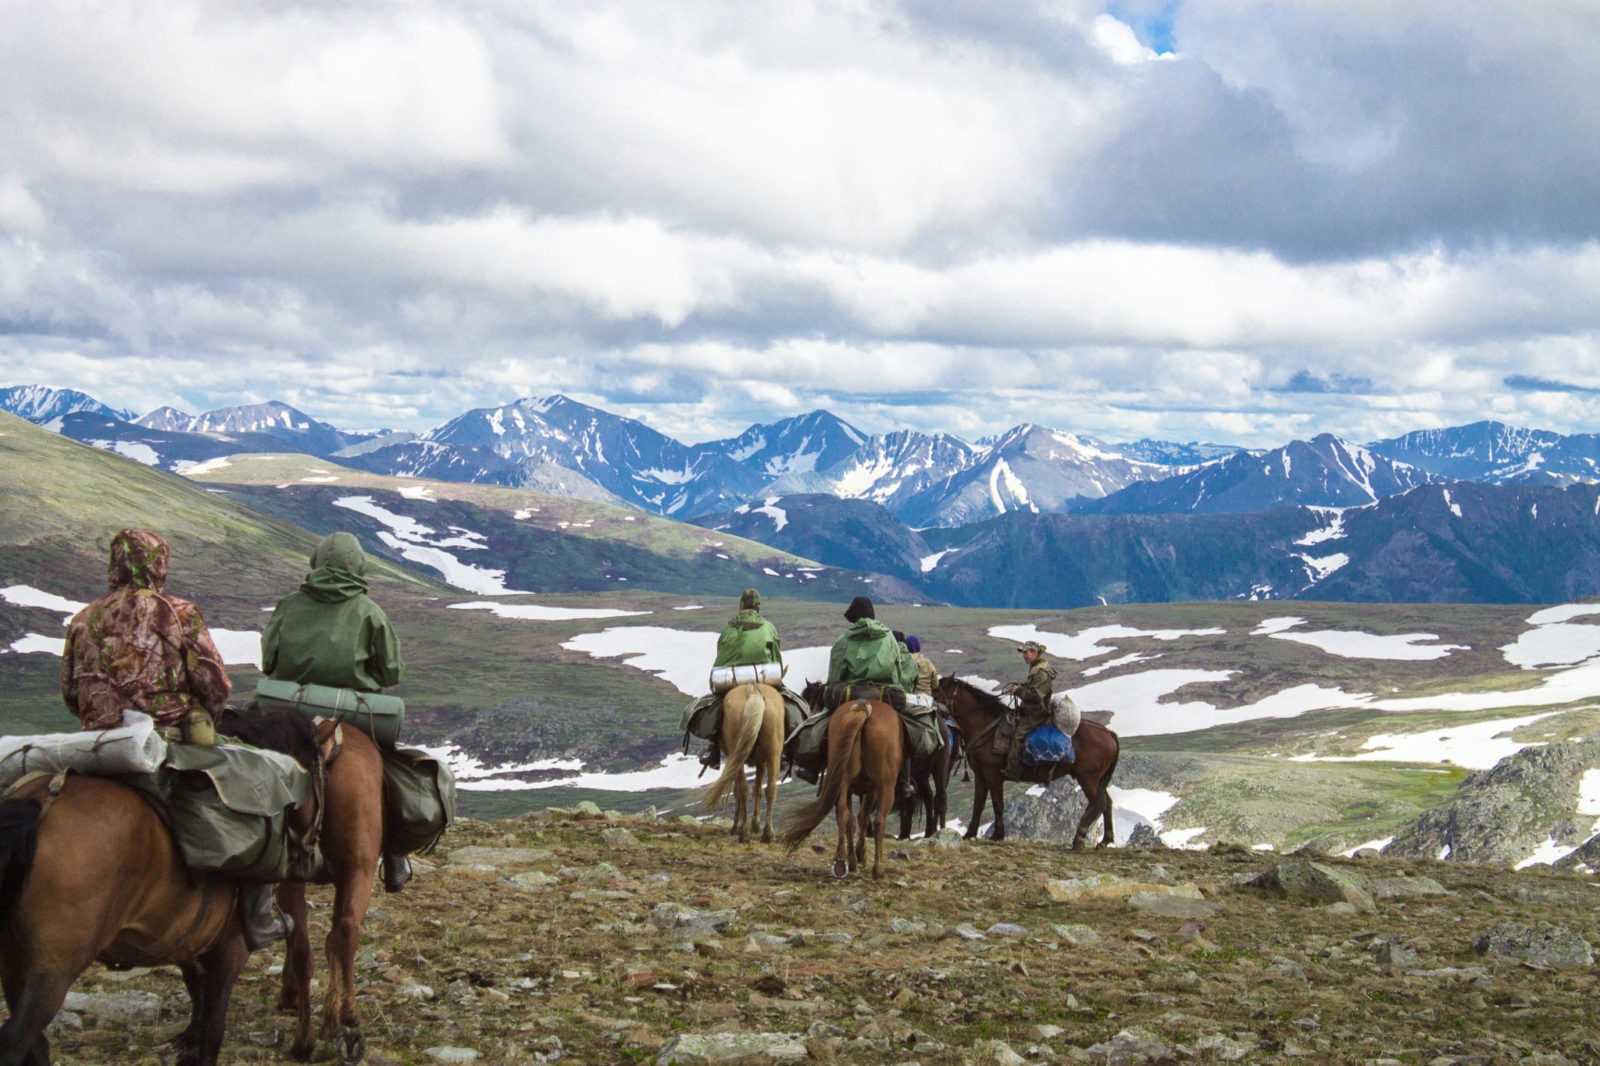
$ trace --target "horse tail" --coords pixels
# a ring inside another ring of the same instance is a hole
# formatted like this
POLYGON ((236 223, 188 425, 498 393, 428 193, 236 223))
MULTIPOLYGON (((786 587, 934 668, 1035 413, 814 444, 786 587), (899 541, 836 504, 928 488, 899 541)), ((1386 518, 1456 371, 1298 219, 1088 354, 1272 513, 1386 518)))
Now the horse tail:
POLYGON ((708 809, 716 808, 736 781, 743 782, 745 764, 758 739, 765 715, 765 698, 755 685, 749 685, 740 714, 739 726, 732 748, 723 753, 724 765, 719 775, 708 788, 703 804, 708 809))
POLYGON ((779 834, 788 851, 794 851, 805 838, 837 805, 839 793, 849 785, 844 771, 850 757, 860 742, 860 734, 870 714, 870 705, 858 700, 833 711, 834 718, 842 720, 837 748, 830 742, 831 755, 825 776, 822 790, 815 800, 785 818, 779 834))
POLYGON ((37 848, 39 824, 42 812, 41 804, 31 799, 13 799, 0 802, 0 926, 9 921, 31 872, 37 848))

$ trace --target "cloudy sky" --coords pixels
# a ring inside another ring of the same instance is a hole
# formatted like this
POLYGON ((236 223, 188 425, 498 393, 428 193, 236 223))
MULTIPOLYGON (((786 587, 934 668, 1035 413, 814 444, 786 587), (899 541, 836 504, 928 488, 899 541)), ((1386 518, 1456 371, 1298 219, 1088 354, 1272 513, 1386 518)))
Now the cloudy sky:
POLYGON ((968 0, 619 0, 94 2, 0 3, 0 383, 71 385, 139 413, 167 402, 189 410, 278 398, 337 425, 427 429, 466 409, 559 392, 639 419, 686 442, 736 434, 747 425, 826 406, 869 432, 908 426, 976 438, 1027 420, 1120 441, 1146 436, 1267 446, 1328 430, 1358 441, 1485 418, 1568 432, 1600 432, 1600 12, 1595 0, 1128 0, 1119 3, 968 0))

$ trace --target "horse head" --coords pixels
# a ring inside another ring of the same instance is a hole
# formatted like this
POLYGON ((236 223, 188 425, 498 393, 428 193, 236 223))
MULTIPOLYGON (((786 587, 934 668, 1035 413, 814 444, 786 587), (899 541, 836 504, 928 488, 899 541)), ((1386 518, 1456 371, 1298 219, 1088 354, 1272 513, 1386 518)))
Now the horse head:
POLYGON ((1008 709, 999 697, 980 688, 974 684, 952 674, 941 678, 935 688, 935 697, 954 711, 965 709, 981 711, 993 716, 1004 714, 1008 709))
POLYGON ((800 692, 803 699, 813 712, 823 710, 823 703, 825 683, 821 681, 808 680, 800 692))

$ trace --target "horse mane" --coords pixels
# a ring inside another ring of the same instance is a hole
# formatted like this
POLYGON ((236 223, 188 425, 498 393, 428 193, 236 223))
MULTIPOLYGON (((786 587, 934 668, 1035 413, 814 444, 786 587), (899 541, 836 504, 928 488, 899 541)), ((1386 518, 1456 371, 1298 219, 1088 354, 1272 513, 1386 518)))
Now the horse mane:
POLYGON ((990 714, 996 716, 1007 713, 1009 709, 1005 703, 997 696, 956 675, 952 674, 942 679, 947 681, 963 690, 972 696, 980 708, 990 714))
POLYGON ((217 722, 217 733, 236 738, 256 747, 288 754, 309 771, 316 766, 319 754, 314 724, 311 718, 298 710, 290 708, 258 708, 247 713, 228 706, 217 722))

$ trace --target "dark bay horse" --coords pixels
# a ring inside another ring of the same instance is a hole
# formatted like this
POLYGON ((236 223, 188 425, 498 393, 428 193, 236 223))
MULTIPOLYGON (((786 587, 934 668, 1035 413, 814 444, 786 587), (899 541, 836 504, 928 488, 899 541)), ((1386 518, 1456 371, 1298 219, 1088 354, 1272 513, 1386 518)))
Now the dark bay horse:
POLYGON ((765 817, 762 823, 761 843, 769 843, 773 840, 772 815, 783 756, 785 715, 783 698, 779 690, 771 685, 748 683, 726 692, 719 736, 724 758, 723 770, 707 789, 703 802, 706 809, 714 809, 731 788, 735 793, 736 811, 732 834, 743 843, 749 843, 751 823, 759 821, 761 794, 765 784, 765 817), (747 765, 755 769, 747 814, 744 770, 747 765))
MULTIPOLYGON (((964 738, 968 762, 974 776, 974 801, 971 819, 964 836, 972 840, 977 834, 986 799, 991 800, 995 811, 993 840, 1005 839, 1003 784, 1006 756, 994 752, 994 736, 1001 717, 1011 709, 996 696, 952 675, 941 679, 936 688, 936 698, 950 707, 954 722, 964 738)), ((1112 803, 1108 787, 1119 757, 1118 736, 1106 727, 1084 718, 1072 736, 1075 760, 1023 766, 1022 780, 1043 785, 1070 774, 1078 783, 1088 803, 1071 843, 1074 850, 1082 849, 1090 826, 1098 816, 1103 822, 1103 835, 1097 847, 1104 847, 1114 842, 1112 803)), ((1026 737, 1016 736, 1011 743, 1023 743, 1026 737)))
POLYGON ((914 797, 898 797, 896 807, 900 820, 898 839, 904 840, 910 837, 913 820, 919 805, 924 815, 924 837, 931 837, 945 825, 948 803, 948 784, 955 760, 950 727, 940 713, 936 722, 941 744, 930 755, 911 755, 907 758, 912 785, 916 793, 914 797))
MULTIPOLYGON (((879 700, 854 699, 835 707, 827 724, 828 763, 819 796, 811 803, 791 813, 779 828, 783 842, 793 852, 832 808, 835 812, 837 844, 831 870, 835 877, 842 877, 859 868, 865 857, 865 838, 869 818, 875 831, 875 858, 872 875, 875 880, 882 879, 886 818, 893 805, 905 743, 905 728, 894 708, 879 700), (862 796, 859 818, 852 809, 852 794, 862 796)), ((812 709, 821 709, 823 685, 812 681, 802 692, 812 709)))

